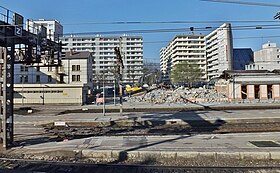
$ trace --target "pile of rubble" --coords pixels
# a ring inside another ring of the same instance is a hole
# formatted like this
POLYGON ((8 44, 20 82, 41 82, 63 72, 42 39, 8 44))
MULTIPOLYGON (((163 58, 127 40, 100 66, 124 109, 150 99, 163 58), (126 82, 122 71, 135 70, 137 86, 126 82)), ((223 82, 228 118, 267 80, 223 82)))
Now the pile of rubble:
POLYGON ((128 103, 129 102, 142 102, 158 104, 167 103, 193 103, 191 102, 200 103, 209 103, 220 102, 225 101, 227 97, 223 94, 219 93, 213 89, 195 88, 190 88, 192 89, 181 87, 173 90, 171 89, 155 89, 148 92, 142 95, 138 96, 132 96, 127 98, 128 103))

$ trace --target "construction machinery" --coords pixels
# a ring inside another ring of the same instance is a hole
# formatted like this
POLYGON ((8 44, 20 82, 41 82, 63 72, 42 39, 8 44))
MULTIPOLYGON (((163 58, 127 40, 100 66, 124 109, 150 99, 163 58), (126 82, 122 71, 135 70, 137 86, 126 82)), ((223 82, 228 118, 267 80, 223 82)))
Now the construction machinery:
POLYGON ((146 84, 144 84, 144 79, 149 76, 153 74, 154 73, 150 73, 148 74, 143 74, 138 80, 138 82, 133 84, 133 86, 129 85, 126 85, 126 89, 125 87, 126 94, 130 95, 143 92, 147 91, 148 85, 146 84))
POLYGON ((145 90, 143 86, 143 79, 145 75, 144 75, 140 77, 137 83, 134 83, 133 86, 129 85, 126 85, 125 90, 126 94, 130 95, 144 91, 145 91, 145 90))

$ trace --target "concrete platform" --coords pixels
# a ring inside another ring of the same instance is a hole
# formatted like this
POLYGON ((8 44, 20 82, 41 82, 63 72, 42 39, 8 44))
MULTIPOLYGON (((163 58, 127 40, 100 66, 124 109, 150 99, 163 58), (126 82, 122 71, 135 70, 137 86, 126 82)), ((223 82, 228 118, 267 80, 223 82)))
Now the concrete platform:
POLYGON ((280 133, 265 133, 241 134, 228 134, 206 135, 197 135, 191 136, 187 135, 181 136, 120 136, 118 137, 114 136, 94 137, 58 142, 50 142, 39 144, 12 148, 9 152, 11 154, 30 155, 37 156, 62 156, 72 158, 91 158, 101 160, 143 159, 149 157, 154 157, 158 159, 178 159, 199 158, 220 159, 225 158, 259 160, 280 160, 280 133), (252 141, 271 141, 278 145, 277 147, 258 147, 249 142, 252 141))

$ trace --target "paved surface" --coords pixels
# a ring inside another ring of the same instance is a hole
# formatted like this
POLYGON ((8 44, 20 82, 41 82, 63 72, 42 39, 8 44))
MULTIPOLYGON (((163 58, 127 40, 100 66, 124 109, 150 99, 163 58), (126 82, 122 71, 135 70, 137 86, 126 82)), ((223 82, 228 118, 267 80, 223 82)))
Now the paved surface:
POLYGON ((238 110, 216 111, 194 111, 182 112, 178 111, 168 112, 146 112, 124 113, 121 117, 119 113, 106 113, 105 116, 101 113, 75 113, 63 114, 59 115, 56 113, 51 113, 45 110, 45 111, 35 113, 26 115, 15 115, 15 125, 26 125, 31 124, 36 126, 37 125, 51 123, 58 121, 71 122, 85 122, 106 121, 129 120, 152 120, 156 121, 179 120, 187 121, 192 120, 199 120, 208 121, 212 122, 217 120, 232 121, 256 119, 262 120, 269 119, 280 119, 280 109, 266 109, 262 110, 238 110))
MULTIPOLYGON (((272 106, 280 108, 280 103, 245 103, 241 104, 229 103, 211 103, 205 104, 195 103, 177 104, 171 103, 173 104, 166 104, 168 103, 162 104, 140 103, 136 103, 124 102, 123 105, 123 109, 141 109, 159 108, 157 109, 164 108, 184 108, 188 109, 197 110, 205 108, 213 108, 211 109, 219 108, 223 107, 228 109, 237 107, 241 108, 252 107, 267 107, 272 106)), ((103 109, 103 105, 89 104, 91 105, 15 105, 15 108, 24 107, 31 107, 35 109, 42 110, 48 110, 51 112, 67 110, 95 109, 99 109, 99 110, 103 109)), ((115 105, 113 104, 106 104, 105 107, 107 109, 118 109, 121 107, 117 104, 115 105)))
POLYGON ((175 136, 142 136, 127 137, 123 136, 117 137, 112 137, 108 136, 104 137, 95 137, 59 142, 51 142, 15 148, 11 149, 16 153, 41 154, 47 153, 49 155, 54 155, 59 156, 64 155, 72 157, 79 155, 79 157, 84 158, 109 159, 119 159, 124 154, 126 155, 125 159, 132 158, 143 158, 149 156, 155 156, 159 158, 184 158, 207 157, 216 158, 229 157, 235 159, 241 159, 245 158, 250 159, 280 159, 280 153, 279 151, 280 147, 258 147, 249 142, 251 141, 258 141, 262 140, 269 141, 279 144, 280 138, 279 140, 280 133, 259 133, 257 134, 235 134, 217 135, 175 136))
MULTIPOLYGON (((66 155, 72 157, 85 157, 105 159, 112 158, 119 159, 125 153, 126 157, 144 157, 148 155, 163 157, 185 157, 183 158, 208 156, 213 158, 222 157, 233 157, 239 159, 245 158, 264 159, 280 159, 280 133, 255 133, 253 134, 230 134, 183 136, 137 136, 127 137, 123 136, 117 137, 95 137, 58 142, 48 142, 46 137, 45 142, 38 144, 22 143, 22 146, 13 148, 9 152, 28 154, 33 153, 45 153, 49 154, 53 152, 54 155, 66 155), (277 146, 271 147, 258 147, 249 142, 252 141, 272 141, 277 146)), ((52 123, 56 121, 63 121, 67 123, 76 122, 91 122, 102 121, 100 122, 123 120, 157 120, 161 121, 178 120, 186 121, 197 120, 213 122, 219 119, 226 121, 248 121, 253 119, 266 120, 280 120, 280 113, 279 109, 247 110, 229 110, 211 111, 201 110, 185 112, 151 112, 123 113, 123 117, 116 113, 109 113, 105 116, 101 113, 82 113, 58 114, 64 110, 91 109, 95 108, 98 109, 103 106, 90 105, 84 106, 42 106, 38 105, 31 107, 41 111, 32 114, 24 115, 15 115, 15 138, 43 138, 44 134, 44 129, 37 125, 47 123, 52 123)), ((165 107, 168 105, 152 105, 142 104, 135 107, 136 108, 143 107, 147 108, 156 106, 161 107, 165 107)), ((252 106, 266 106, 266 104, 257 104, 252 106)), ((127 103, 124 107, 134 108, 127 103)), ((183 107, 192 105, 179 105, 183 107)), ((222 105, 229 107, 233 105, 222 105)), ((113 104, 109 106, 115 107, 113 104)))

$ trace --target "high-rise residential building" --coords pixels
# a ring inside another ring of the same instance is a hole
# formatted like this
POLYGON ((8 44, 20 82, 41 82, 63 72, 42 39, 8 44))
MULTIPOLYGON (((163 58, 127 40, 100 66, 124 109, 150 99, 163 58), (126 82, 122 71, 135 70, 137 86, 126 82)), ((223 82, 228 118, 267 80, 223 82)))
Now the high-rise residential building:
POLYGON ((168 45, 160 50, 160 61, 161 69, 163 76, 163 80, 168 81, 170 76, 171 70, 176 64, 186 61, 191 64, 197 64, 202 71, 202 75, 200 80, 202 81, 206 80, 207 76, 206 75, 206 56, 205 35, 199 34, 179 34, 181 35, 176 35, 168 45))
POLYGON ((261 50, 254 52, 254 63, 252 63, 248 65, 246 65, 246 70, 271 70, 269 71, 275 70, 279 70, 280 68, 280 48, 276 46, 278 45, 275 43, 270 43, 270 42, 263 45, 261 50))
POLYGON ((162 75, 162 80, 164 81, 168 81, 170 80, 169 77, 171 70, 170 59, 172 59, 166 56, 166 51, 165 53, 166 48, 164 47, 165 48, 161 48, 160 53, 160 68, 162 75))
POLYGON ((207 68, 207 72, 208 80, 219 77, 223 72, 225 70, 233 70, 233 44, 232 35, 231 24, 227 23, 225 23, 215 30, 206 36, 206 46, 207 68))
POLYGON ((233 70, 234 66, 233 57, 233 47, 231 26, 229 23, 225 23, 218 28, 207 35, 198 34, 180 35, 175 36, 171 42, 165 47, 160 50, 160 61, 161 69, 163 76, 163 80, 167 81, 170 80, 170 73, 172 69, 175 64, 184 61, 188 61, 189 63, 198 64, 201 69, 202 69, 203 75, 200 80, 210 80, 218 77, 222 74, 224 70, 233 70))
POLYGON ((37 34, 42 31, 42 26, 46 28, 46 30, 47 38, 53 41, 58 41, 59 37, 63 36, 63 27, 60 23, 59 21, 55 20, 50 20, 40 19, 38 20, 28 20, 27 23, 27 27, 26 29, 32 33, 37 34))
POLYGON ((116 65, 116 57, 114 49, 116 47, 120 47, 123 60, 124 67, 123 72, 123 84, 131 84, 137 82, 139 78, 143 75, 143 38, 140 36, 129 36, 125 35, 123 36, 93 36, 75 37, 77 36, 62 37, 59 39, 66 45, 63 47, 63 51, 90 51, 93 56, 93 66, 92 64, 93 72, 93 82, 95 88, 99 88, 102 84, 104 73, 104 79, 107 87, 112 86, 116 83, 116 71, 115 73, 116 65))

